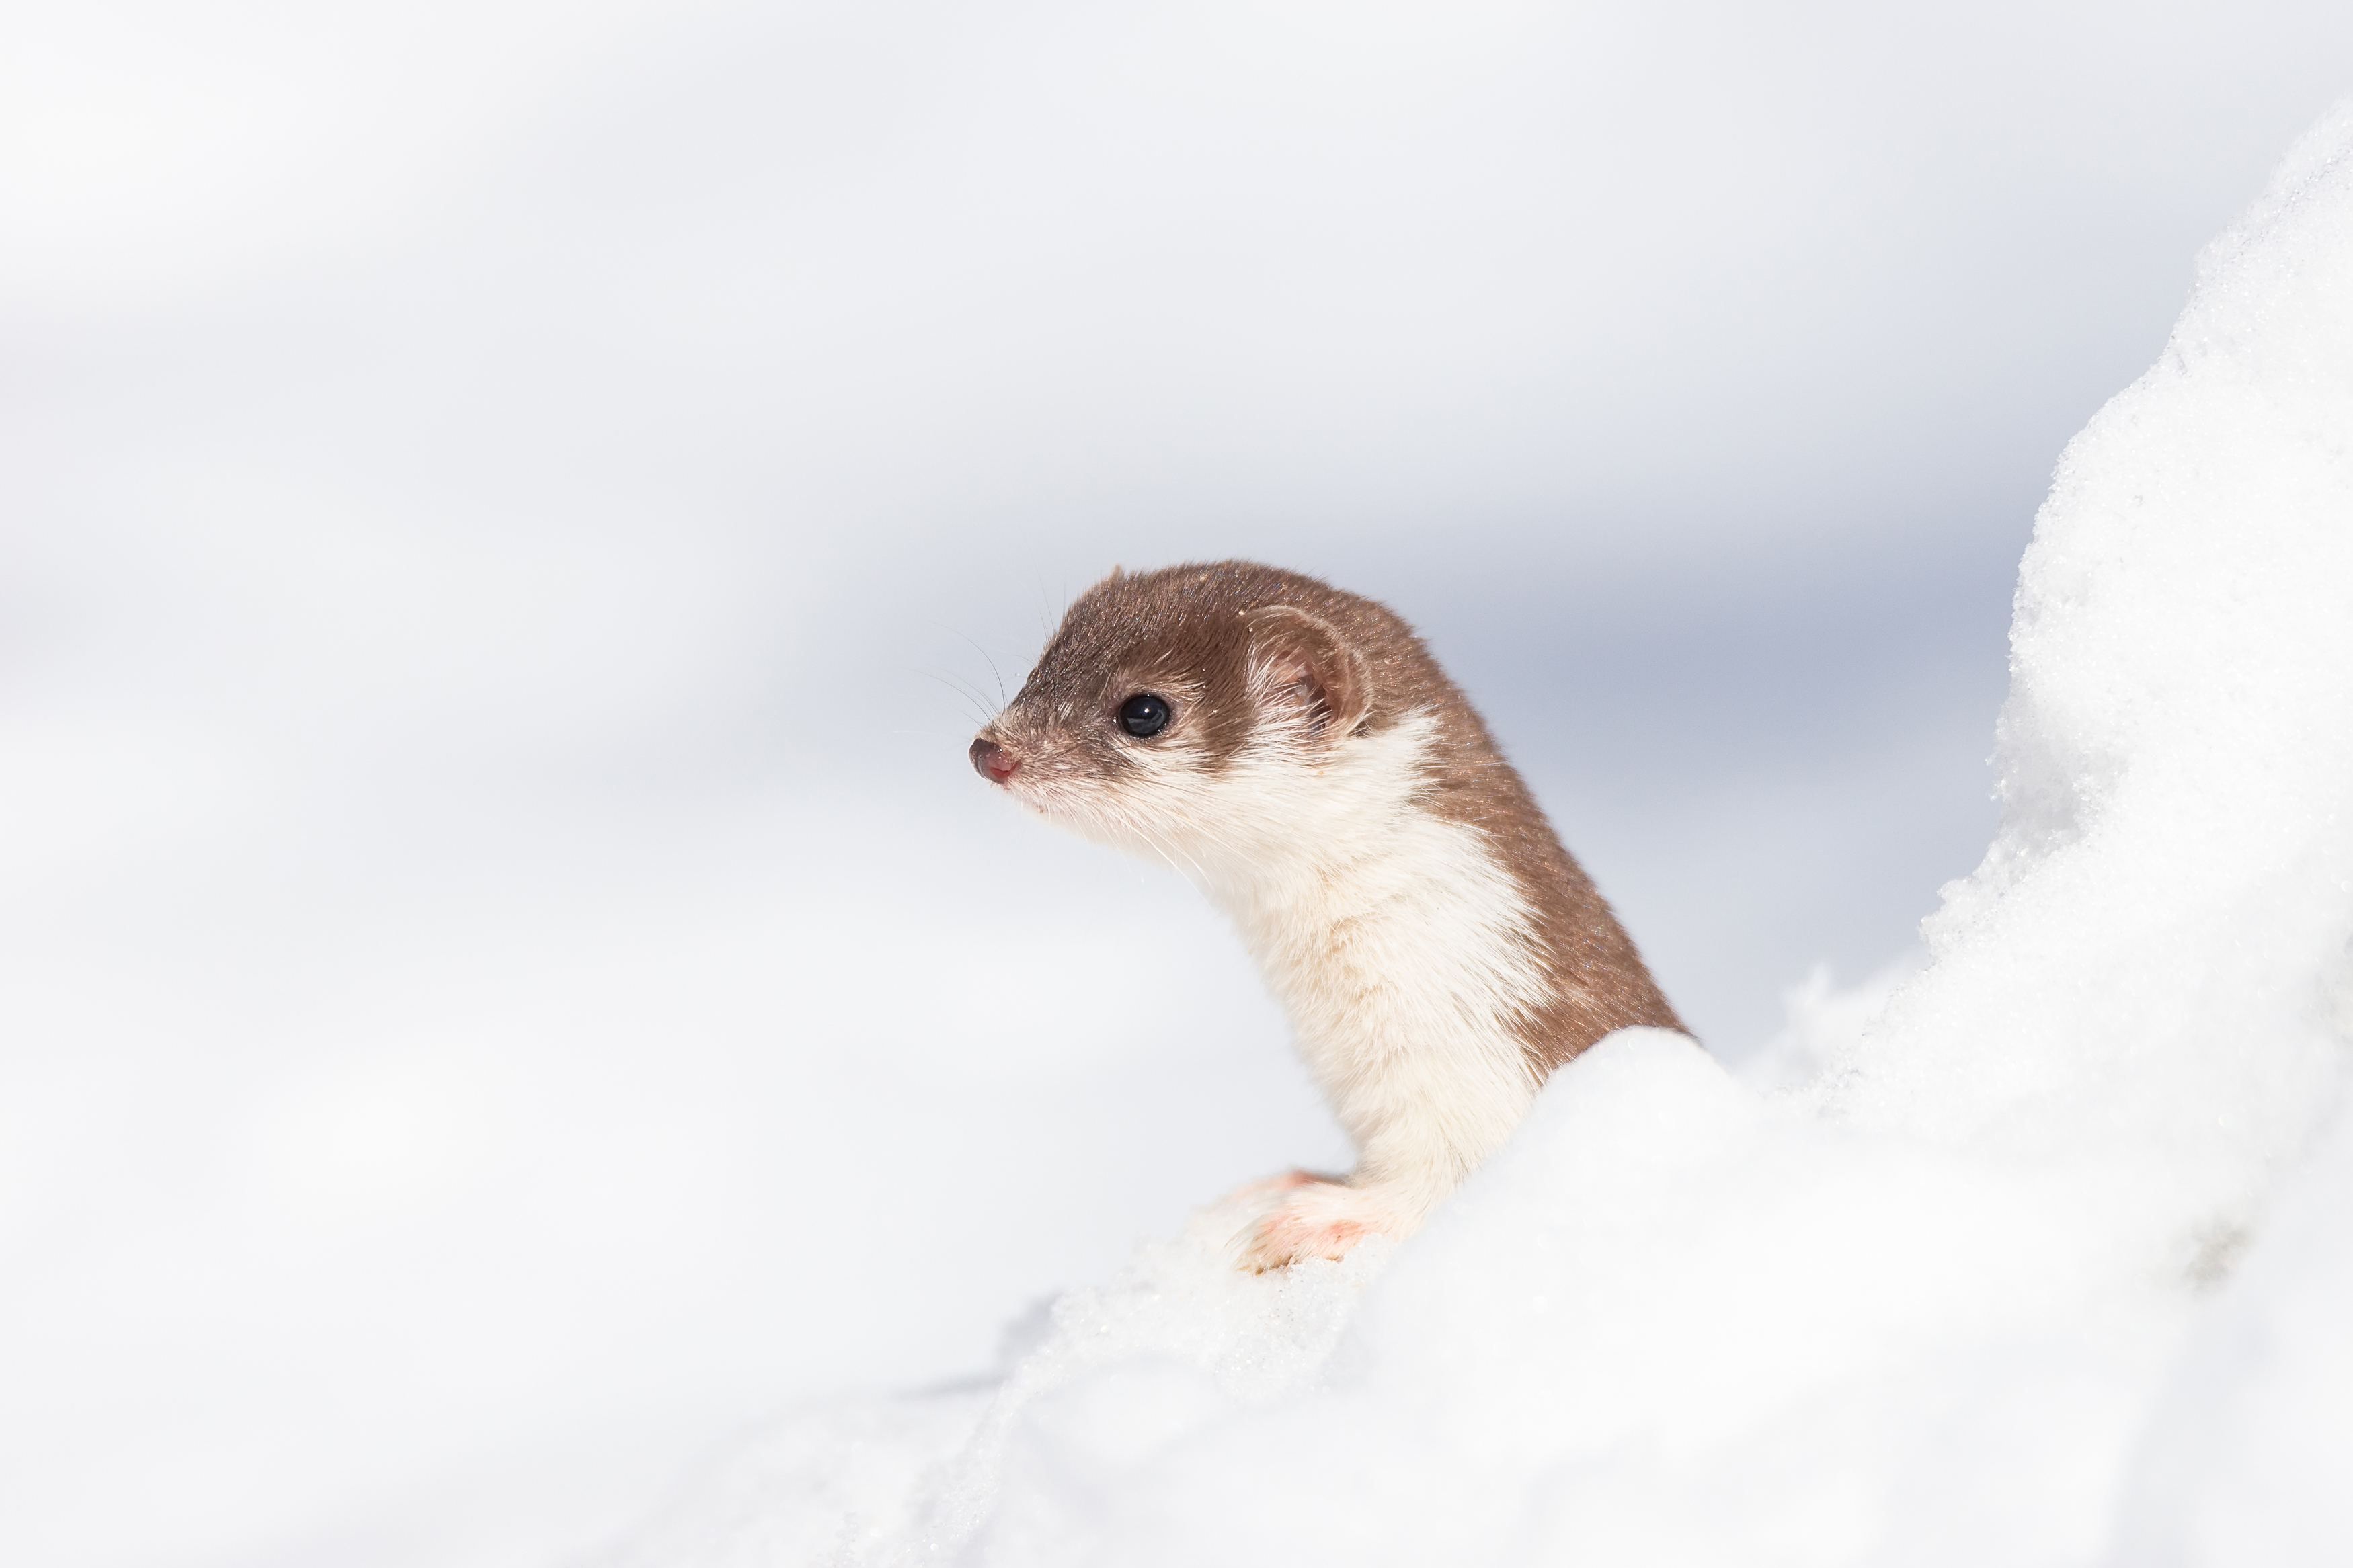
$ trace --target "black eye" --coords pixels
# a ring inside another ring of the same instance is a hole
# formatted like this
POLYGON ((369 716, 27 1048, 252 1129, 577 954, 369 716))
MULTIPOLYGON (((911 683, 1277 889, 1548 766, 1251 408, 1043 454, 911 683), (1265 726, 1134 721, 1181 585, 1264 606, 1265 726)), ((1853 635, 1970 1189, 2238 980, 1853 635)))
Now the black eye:
POLYGON ((1149 693, 1138 693, 1127 699, 1117 710, 1119 722, 1129 734, 1141 738, 1151 737, 1166 728, 1172 715, 1168 703, 1161 697, 1149 693))

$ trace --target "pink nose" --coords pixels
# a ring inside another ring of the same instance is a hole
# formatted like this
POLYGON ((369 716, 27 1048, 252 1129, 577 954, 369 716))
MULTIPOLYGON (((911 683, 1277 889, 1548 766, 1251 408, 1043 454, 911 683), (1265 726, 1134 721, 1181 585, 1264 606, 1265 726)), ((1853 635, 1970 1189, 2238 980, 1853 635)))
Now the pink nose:
POLYGON ((1012 776, 1019 765, 1014 755, 998 744, 986 739, 978 739, 972 744, 969 754, 976 770, 995 783, 1003 784, 1012 776))

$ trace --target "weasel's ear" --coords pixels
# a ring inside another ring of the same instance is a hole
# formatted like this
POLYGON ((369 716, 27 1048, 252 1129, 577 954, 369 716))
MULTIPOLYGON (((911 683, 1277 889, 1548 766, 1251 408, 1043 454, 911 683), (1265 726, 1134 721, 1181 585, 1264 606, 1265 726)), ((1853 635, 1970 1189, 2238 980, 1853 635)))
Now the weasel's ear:
POLYGON ((1304 706, 1315 730, 1335 739, 1354 732, 1367 716, 1371 702, 1370 669, 1366 659, 1334 626, 1304 611, 1287 605, 1271 605, 1249 612, 1246 618, 1251 633, 1250 662, 1254 688, 1264 696, 1304 706))

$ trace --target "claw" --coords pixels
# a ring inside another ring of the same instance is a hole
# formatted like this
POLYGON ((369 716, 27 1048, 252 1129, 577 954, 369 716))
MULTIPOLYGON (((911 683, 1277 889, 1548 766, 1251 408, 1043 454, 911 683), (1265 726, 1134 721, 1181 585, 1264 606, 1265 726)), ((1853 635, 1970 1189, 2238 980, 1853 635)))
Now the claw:
POLYGON ((1338 1217, 1314 1219, 1284 1207, 1260 1221, 1244 1250, 1244 1264, 1253 1272, 1262 1273, 1312 1258, 1339 1260, 1369 1232, 1362 1222, 1338 1217))

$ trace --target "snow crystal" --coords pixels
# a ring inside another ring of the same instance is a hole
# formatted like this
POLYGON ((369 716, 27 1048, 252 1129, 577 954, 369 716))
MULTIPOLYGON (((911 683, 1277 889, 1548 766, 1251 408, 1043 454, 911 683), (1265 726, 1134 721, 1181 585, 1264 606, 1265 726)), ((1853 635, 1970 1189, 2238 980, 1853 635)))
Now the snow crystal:
POLYGON ((2353 1300, 2353 1131, 2313 1154, 2344 1078, 2346 957, 2353 942, 2353 106, 2310 132, 2259 201, 2202 258, 2196 290, 2161 361, 2069 446, 2020 571, 2010 695, 1998 731, 2005 819, 1983 862, 1926 924, 1927 959, 1839 998, 1823 980, 1792 996, 1790 1032, 1740 1079, 1675 1034, 1625 1030, 1555 1075, 1519 1135, 1409 1243, 1262 1279, 1232 1272, 1208 1230, 1147 1248, 1122 1279, 1061 1300, 996 1389, 811 1418, 751 1453, 743 1474, 639 1544, 632 1560, 673 1568, 747 1562, 712 1541, 799 1542, 775 1560, 1007 1564, 1585 1562, 1613 1564, 2288 1563, 2353 1555, 2353 1363, 2341 1331, 2353 1300))

